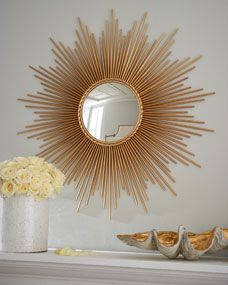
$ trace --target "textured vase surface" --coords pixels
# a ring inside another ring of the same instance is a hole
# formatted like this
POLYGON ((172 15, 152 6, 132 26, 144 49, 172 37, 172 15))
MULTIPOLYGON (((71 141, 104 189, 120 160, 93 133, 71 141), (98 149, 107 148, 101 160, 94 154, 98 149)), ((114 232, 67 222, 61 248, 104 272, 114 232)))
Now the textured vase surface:
POLYGON ((3 228, 2 241, 2 247, 3 251, 10 252, 37 252, 46 251, 48 247, 48 235, 49 213, 49 203, 48 199, 41 201, 37 201, 32 197, 26 196, 20 195, 22 196, 13 196, 9 198, 5 198, 3 202, 3 219, 2 224, 3 228))

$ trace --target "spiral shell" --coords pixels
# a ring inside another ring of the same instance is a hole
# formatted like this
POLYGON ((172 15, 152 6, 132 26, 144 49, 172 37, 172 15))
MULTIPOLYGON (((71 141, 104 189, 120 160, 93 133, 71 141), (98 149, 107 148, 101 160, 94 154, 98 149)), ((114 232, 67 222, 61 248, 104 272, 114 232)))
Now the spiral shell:
POLYGON ((190 232, 187 232, 184 226, 179 226, 178 230, 177 232, 167 231, 158 231, 154 230, 146 232, 129 235, 126 234, 117 236, 121 241, 129 245, 148 250, 157 250, 161 253, 167 257, 171 259, 177 258, 181 254, 185 259, 192 260, 197 260, 201 256, 206 253, 215 252, 220 250, 228 246, 228 229, 216 227, 209 231, 198 234, 190 232))

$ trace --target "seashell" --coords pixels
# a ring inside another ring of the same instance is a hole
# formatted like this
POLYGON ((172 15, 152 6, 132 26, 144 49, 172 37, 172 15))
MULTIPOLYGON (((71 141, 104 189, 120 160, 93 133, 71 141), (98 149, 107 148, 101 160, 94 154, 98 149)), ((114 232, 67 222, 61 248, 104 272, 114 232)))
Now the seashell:
POLYGON ((181 254, 185 259, 190 260, 196 260, 205 253, 209 253, 218 251, 224 248, 228 247, 228 229, 217 227, 214 228, 210 231, 208 231, 198 234, 190 232, 187 232, 184 226, 179 226, 178 230, 177 232, 169 231, 158 231, 154 230, 142 233, 118 235, 117 236, 120 240, 128 245, 137 247, 142 249, 151 250, 158 250, 162 254, 167 257, 171 259, 177 258, 181 254))

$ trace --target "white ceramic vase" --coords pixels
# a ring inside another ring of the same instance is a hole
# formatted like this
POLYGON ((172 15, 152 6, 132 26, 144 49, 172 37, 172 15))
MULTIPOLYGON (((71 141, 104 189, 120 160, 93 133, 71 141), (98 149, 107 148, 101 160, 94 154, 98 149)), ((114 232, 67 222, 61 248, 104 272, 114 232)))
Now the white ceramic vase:
POLYGON ((3 203, 3 219, 2 224, 3 228, 2 239, 2 250, 8 252, 38 252, 47 251, 48 245, 48 235, 49 213, 49 203, 48 199, 41 201, 37 201, 32 197, 21 195, 19 196, 13 196, 9 198, 4 198, 3 203))

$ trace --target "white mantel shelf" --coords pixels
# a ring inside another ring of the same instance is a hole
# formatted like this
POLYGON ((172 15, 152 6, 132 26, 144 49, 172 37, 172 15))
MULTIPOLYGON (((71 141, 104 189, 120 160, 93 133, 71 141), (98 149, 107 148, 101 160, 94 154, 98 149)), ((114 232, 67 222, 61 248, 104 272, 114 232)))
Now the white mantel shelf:
POLYGON ((197 261, 186 261, 181 258, 174 260, 169 260, 159 254, 141 253, 108 252, 96 251, 90 256, 80 256, 72 257, 55 255, 53 251, 42 253, 37 253, 17 254, 0 252, 0 284, 3 285, 21 284, 25 285, 30 284, 59 284, 63 285, 68 284, 126 284, 193 284, 214 284, 218 285, 221 284, 228 285, 228 258, 203 257, 197 261))

